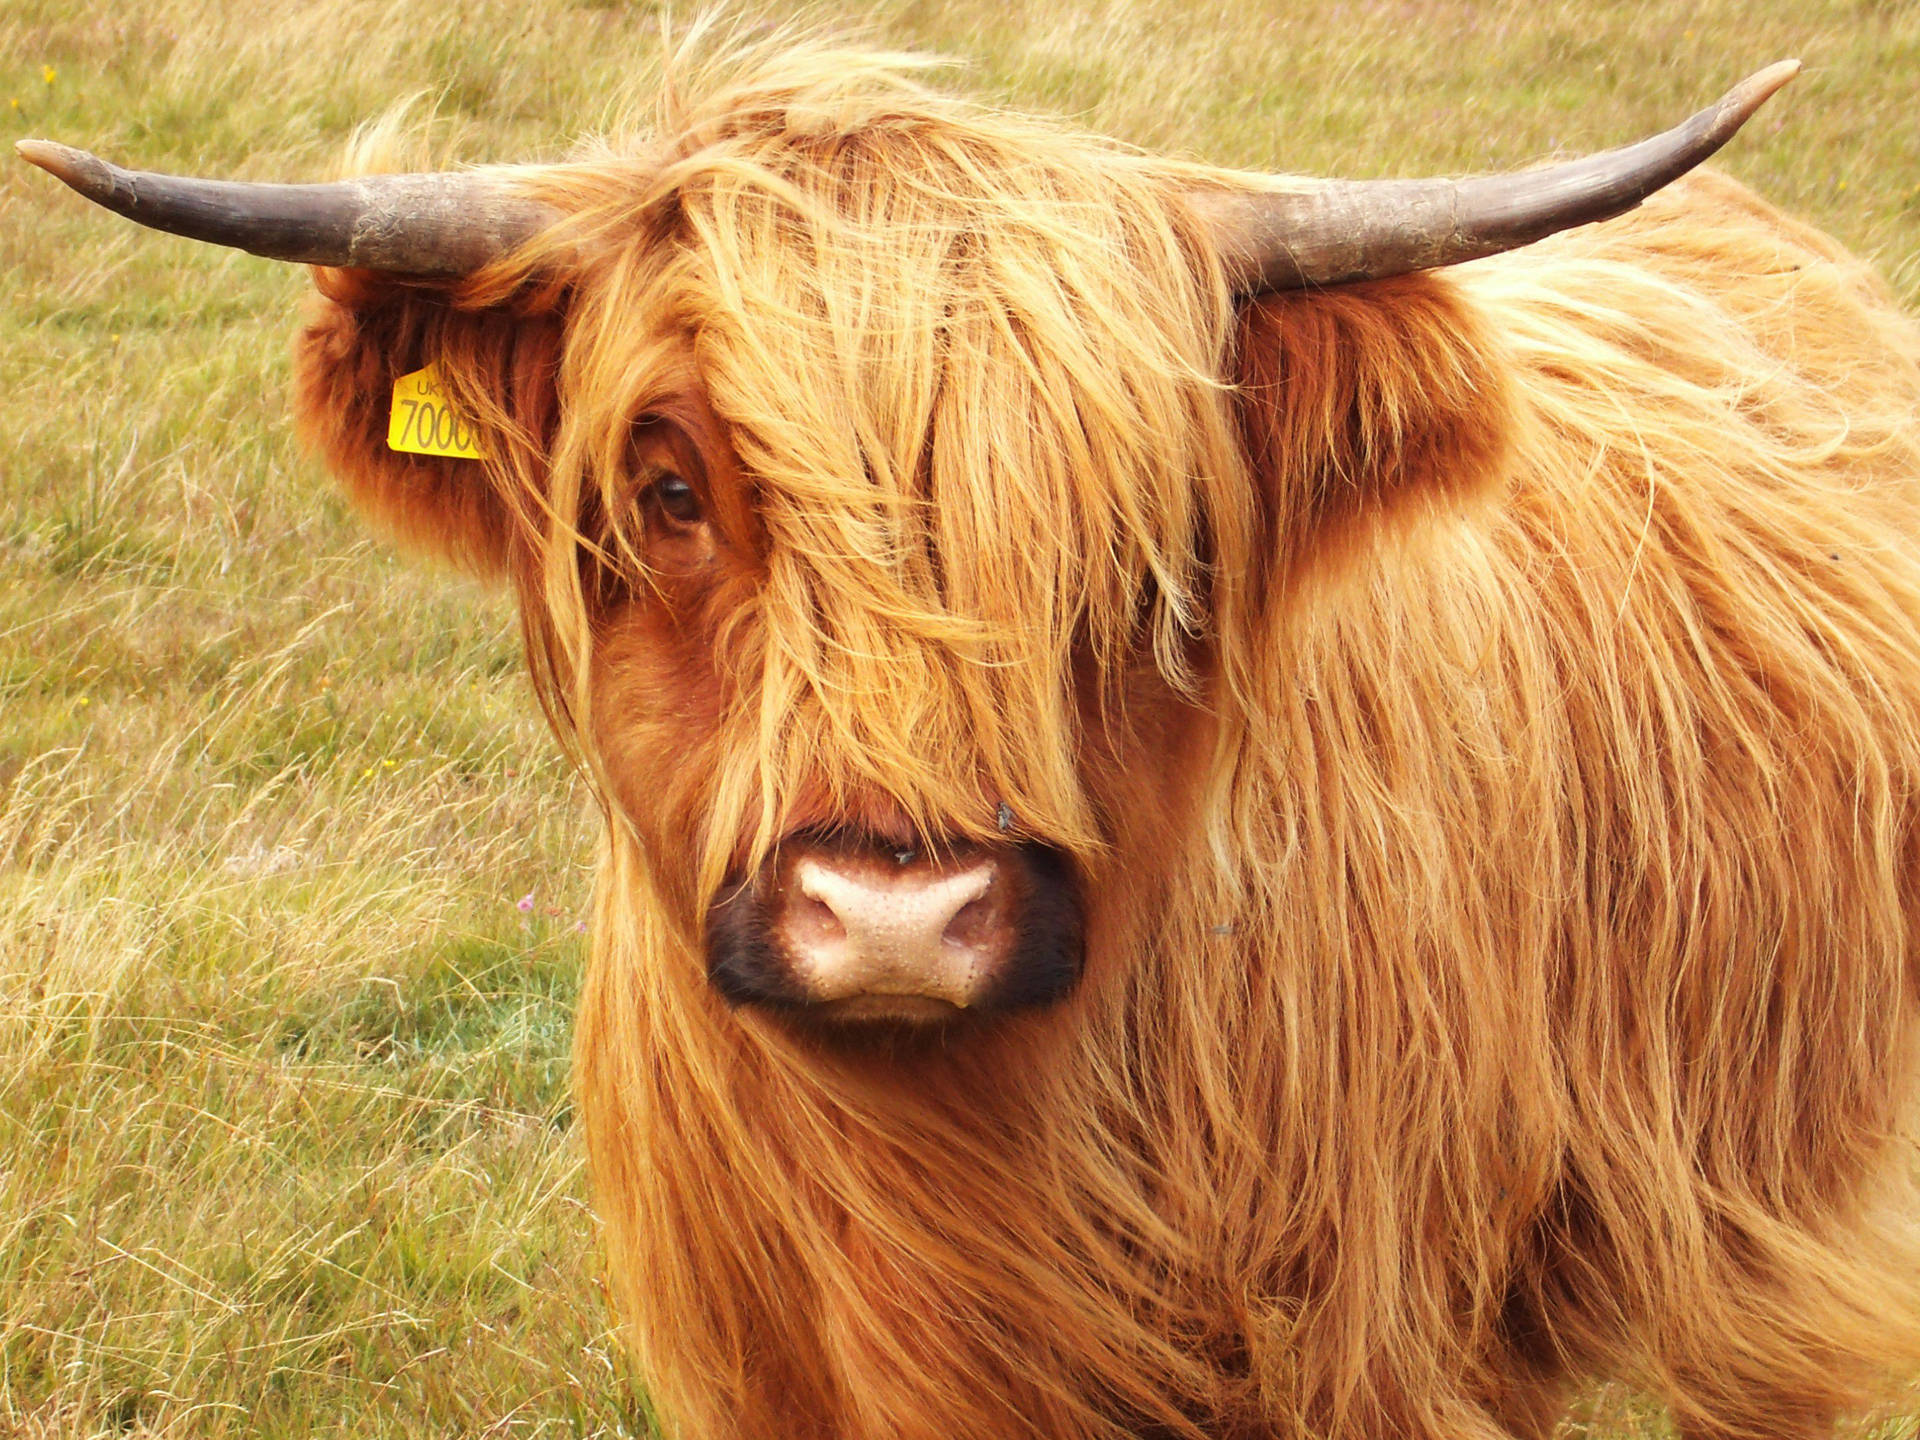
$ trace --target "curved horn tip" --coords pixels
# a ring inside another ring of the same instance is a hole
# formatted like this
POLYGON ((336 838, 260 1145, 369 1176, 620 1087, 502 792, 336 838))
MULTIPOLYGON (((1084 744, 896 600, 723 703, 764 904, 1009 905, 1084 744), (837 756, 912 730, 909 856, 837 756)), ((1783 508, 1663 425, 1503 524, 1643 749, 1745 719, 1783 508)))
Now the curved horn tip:
POLYGON ((54 142, 36 139, 20 139, 15 144, 16 152, 25 160, 53 175, 69 186, 85 194, 105 181, 112 174, 112 167, 98 157, 86 151, 54 142))
POLYGON ((1770 65, 1741 81, 1727 96, 1724 102, 1741 111, 1744 118, 1800 73, 1803 67, 1799 59, 1786 59, 1770 65))

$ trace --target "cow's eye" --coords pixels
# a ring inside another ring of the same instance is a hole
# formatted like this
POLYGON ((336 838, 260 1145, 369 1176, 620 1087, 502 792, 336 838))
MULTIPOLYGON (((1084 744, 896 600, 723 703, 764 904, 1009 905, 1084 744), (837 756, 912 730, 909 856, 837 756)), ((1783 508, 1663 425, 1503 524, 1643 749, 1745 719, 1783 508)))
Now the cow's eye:
POLYGON ((703 518, 703 510, 698 495, 690 484, 677 475, 668 473, 653 481, 652 489, 663 513, 676 524, 689 525, 697 523, 703 518))

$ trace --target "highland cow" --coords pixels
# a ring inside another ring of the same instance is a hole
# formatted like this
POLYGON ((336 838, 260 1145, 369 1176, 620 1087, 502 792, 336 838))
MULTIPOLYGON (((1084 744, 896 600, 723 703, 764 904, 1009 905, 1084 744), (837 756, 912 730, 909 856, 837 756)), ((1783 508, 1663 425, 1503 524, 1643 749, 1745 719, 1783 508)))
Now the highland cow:
POLYGON ((1471 181, 1287 182, 1162 160, 929 93, 899 59, 766 45, 677 70, 649 145, 552 167, 272 188, 138 175, 44 144, 28 157, 145 223, 322 267, 297 356, 299 424, 363 507, 400 536, 512 586, 538 691, 604 804, 607 832, 576 1076, 618 1294, 656 1404, 685 1440, 1003 1440, 1007 1437, 1544 1437, 1588 1377, 1619 1376, 1664 1398, 1687 1437, 1816 1436, 1920 1370, 1920 1259, 1907 1229, 1920 921, 1920 335, 1865 266, 1724 178, 1686 173, 1792 72, 1776 66, 1666 137, 1563 166, 1471 181), (388 446, 395 379, 432 365, 484 457, 406 455, 388 446))

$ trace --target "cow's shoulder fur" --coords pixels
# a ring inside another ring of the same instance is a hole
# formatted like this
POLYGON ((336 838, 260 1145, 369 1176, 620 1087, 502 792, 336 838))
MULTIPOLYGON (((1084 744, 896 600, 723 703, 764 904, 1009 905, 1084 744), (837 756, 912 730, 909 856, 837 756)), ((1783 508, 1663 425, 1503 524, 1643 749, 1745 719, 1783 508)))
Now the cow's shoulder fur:
MULTIPOLYGON (((1385 1014, 1327 995, 1322 1019, 1376 1057, 1416 1034, 1408 1066, 1388 1058, 1377 1101, 1419 1121, 1358 1123, 1401 1149, 1373 1164, 1417 1210, 1421 1174, 1489 1176, 1482 1204, 1526 1195, 1494 1267, 1509 1277, 1496 1330, 1652 1383, 1701 1434, 1807 1434, 1920 1354, 1920 1272, 1903 1206, 1914 1085, 1920 693, 1920 333, 1867 266, 1722 176, 1679 183, 1632 215, 1448 275, 1511 399, 1509 444, 1495 496, 1362 553, 1335 600, 1310 590, 1284 620, 1269 669, 1246 686, 1272 703, 1273 727, 1250 726, 1248 747, 1270 755, 1273 790, 1233 789, 1242 855, 1263 849, 1282 955, 1336 955, 1334 974, 1374 977, 1385 1014), (1453 1114, 1448 1140, 1407 1143, 1453 1114)), ((1443 1204, 1440 1230, 1472 1222, 1443 1204)))

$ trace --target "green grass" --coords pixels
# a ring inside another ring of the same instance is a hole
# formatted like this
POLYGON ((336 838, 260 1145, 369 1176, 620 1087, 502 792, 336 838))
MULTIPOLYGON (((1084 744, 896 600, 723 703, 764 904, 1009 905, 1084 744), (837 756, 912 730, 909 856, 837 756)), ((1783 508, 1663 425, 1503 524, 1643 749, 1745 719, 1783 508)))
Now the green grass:
MULTIPOLYGON (((617 1435, 646 1433, 645 1401, 612 1336, 564 1073, 594 835, 583 797, 535 715, 503 602, 367 540, 287 434, 285 352, 305 279, 294 269, 140 232, 89 209, 10 156, 0 166, 0 1434, 31 1436, 617 1435)), ((967 59, 955 82, 1152 146, 1250 166, 1363 176, 1485 168, 1616 143, 1669 123, 1766 61, 1798 54, 1809 69, 1726 153, 1725 166, 1879 260, 1908 300, 1920 299, 1920 9, 1906 3, 1377 3, 1249 8, 1222 0, 880 2, 858 9, 878 37, 967 59)), ((652 5, 476 0, 457 6, 308 0, 271 15, 233 0, 170 0, 113 8, 65 0, 10 0, 0 14, 0 137, 47 135, 139 164, 267 179, 327 175, 356 124, 421 95, 434 159, 551 159, 650 83, 660 24, 652 5)), ((1633 1398, 1608 1391, 1590 1402, 1581 1433, 1664 1434, 1633 1398)))

